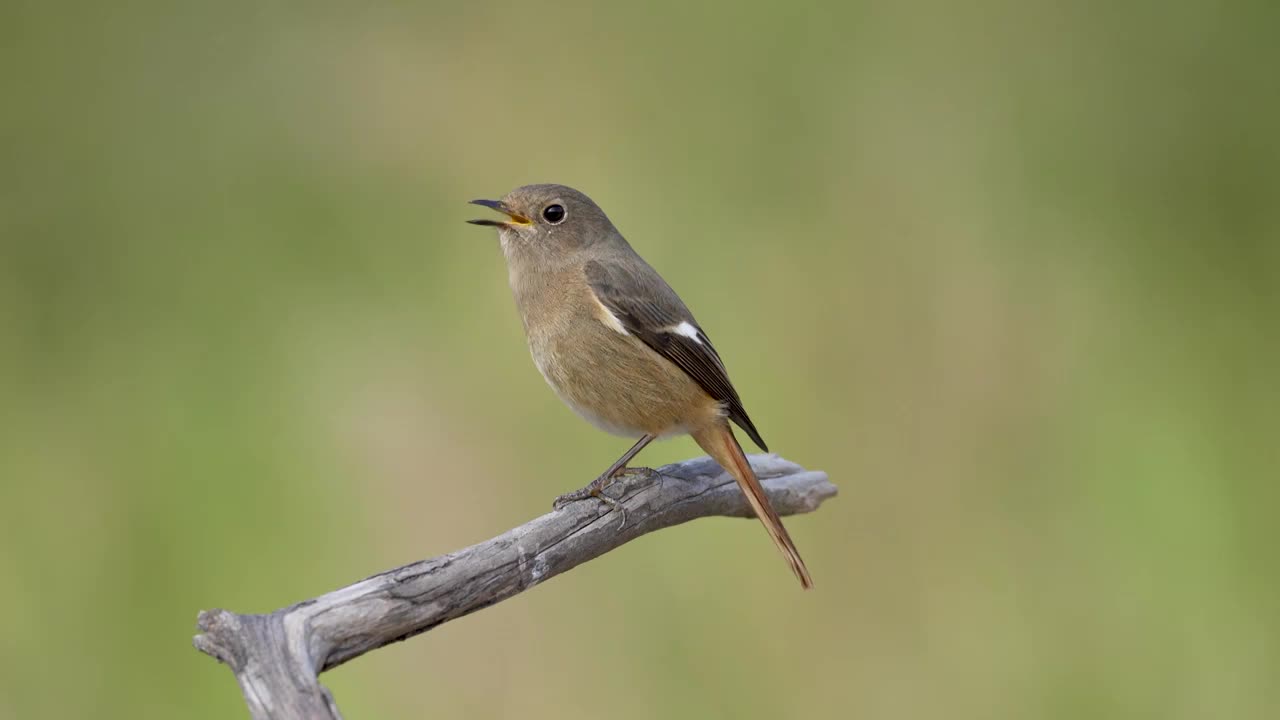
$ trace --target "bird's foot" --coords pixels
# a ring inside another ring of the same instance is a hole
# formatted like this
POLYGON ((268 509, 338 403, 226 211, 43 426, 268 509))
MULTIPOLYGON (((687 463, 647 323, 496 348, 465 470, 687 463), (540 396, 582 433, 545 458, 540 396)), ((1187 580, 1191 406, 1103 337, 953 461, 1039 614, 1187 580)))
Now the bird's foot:
POLYGON ((570 503, 585 499, 592 497, 602 498, 603 489, 612 478, 605 476, 601 476, 582 488, 556 497, 553 503, 553 509, 557 510, 561 509, 570 503))
POLYGON ((660 479, 661 475, 649 468, 630 468, 622 467, 612 472, 603 474, 584 487, 578 490, 558 496, 553 503, 553 509, 558 510, 572 502, 589 498, 595 498, 621 514, 621 520, 618 530, 624 529, 626 525, 626 510, 620 501, 609 496, 605 492, 605 488, 613 484, 614 480, 621 476, 637 474, 651 479, 656 476, 660 479))

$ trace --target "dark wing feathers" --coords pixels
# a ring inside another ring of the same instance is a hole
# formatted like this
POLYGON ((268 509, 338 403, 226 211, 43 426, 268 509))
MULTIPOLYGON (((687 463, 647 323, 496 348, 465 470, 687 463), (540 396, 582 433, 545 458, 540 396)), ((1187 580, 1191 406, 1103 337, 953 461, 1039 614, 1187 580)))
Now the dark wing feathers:
POLYGON ((649 266, 637 257, 630 272, 615 262, 591 260, 586 263, 584 269, 589 284, 602 304, 616 316, 626 330, 689 375, 714 399, 724 403, 729 418, 745 431, 757 446, 767 452, 768 448, 748 416, 736 391, 729 380, 724 364, 708 338, 675 292, 649 266), (676 332, 681 323, 689 323, 696 331, 695 338, 676 332))

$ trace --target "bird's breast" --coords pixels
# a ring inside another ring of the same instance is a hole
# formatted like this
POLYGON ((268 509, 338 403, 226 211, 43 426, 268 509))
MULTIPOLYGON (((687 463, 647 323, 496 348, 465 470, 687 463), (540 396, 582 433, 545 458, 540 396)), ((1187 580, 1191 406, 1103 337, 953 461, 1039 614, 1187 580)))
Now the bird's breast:
POLYGON ((602 317, 598 300, 585 282, 566 279, 537 293, 516 293, 533 361, 549 385, 570 408, 597 427, 611 433, 633 438, 645 434, 664 436, 684 433, 722 416, 722 408, 685 373, 624 330, 615 318, 602 317))

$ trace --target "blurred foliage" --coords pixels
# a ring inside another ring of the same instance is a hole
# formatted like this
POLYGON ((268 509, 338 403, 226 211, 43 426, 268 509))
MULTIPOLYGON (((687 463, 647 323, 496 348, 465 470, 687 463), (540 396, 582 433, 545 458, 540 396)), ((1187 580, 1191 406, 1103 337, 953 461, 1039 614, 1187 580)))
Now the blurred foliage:
MULTIPOLYGON (((44 3, 11 0, 0 8, 0 585, 0 717, 226 718, 244 714, 231 674, 189 646, 199 608, 266 611, 398 564, 477 542, 547 509, 551 498, 588 480, 628 445, 584 425, 546 389, 527 358, 493 233, 464 225, 469 201, 531 182, 566 182, 589 193, 700 314, 771 447, 806 466, 828 470, 843 492, 834 504, 788 523, 816 576, 817 591, 803 595, 755 522, 703 521, 652 536, 517 598, 325 675, 348 717, 1240 718, 1269 716, 1280 704, 1280 574, 1276 569, 1280 403, 1280 86, 1275 3, 650 3, 638 4, 44 3)), ((645 451, 650 465, 691 456, 697 448, 681 439, 645 451)))

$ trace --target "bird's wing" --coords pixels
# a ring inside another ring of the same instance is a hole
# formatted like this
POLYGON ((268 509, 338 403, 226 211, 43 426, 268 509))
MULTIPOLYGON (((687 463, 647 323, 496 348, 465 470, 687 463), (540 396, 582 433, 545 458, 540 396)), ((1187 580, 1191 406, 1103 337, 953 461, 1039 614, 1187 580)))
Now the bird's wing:
POLYGON ((741 427, 762 450, 769 450, 747 414, 737 393, 730 382, 724 364, 707 336, 678 296, 657 273, 641 261, 638 272, 634 266, 629 269, 614 261, 590 260, 584 266, 586 278, 599 301, 619 322, 625 331, 635 336, 656 352, 680 368, 693 379, 714 399, 724 404, 729 418, 741 427))

